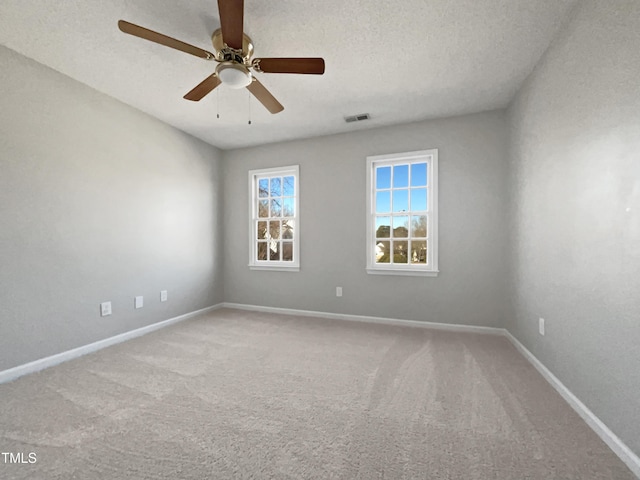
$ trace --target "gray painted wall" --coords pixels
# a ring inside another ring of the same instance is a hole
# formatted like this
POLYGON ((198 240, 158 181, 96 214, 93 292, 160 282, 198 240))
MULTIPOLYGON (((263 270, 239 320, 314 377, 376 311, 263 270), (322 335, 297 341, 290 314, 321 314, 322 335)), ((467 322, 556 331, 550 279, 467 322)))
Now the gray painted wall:
POLYGON ((278 307, 472 325, 502 326, 505 308, 506 246, 506 207, 507 133, 504 112, 499 111, 276 144, 224 152, 225 301, 278 307), (430 149, 439 148, 439 265, 441 272, 437 278, 368 275, 365 270, 365 170, 367 156, 430 149), (299 273, 251 271, 248 267, 248 171, 256 168, 291 165, 300 164, 301 268, 299 273), (335 297, 335 286, 343 286, 344 297, 335 297))
POLYGON ((640 453, 640 254, 640 31, 640 3, 636 0, 616 0, 611 2, 584 1, 528 80, 510 108, 511 138, 511 169, 512 293, 515 315, 508 329, 634 451, 640 453), (546 336, 537 334, 538 316, 546 319, 546 336))
POLYGON ((222 300, 220 223, 221 213, 220 151, 10 50, 0 46, 0 254, 0 370, 8 368, 217 303, 222 300), (99 303, 111 300, 114 315, 100 318, 99 303), (144 309, 133 310, 134 295, 144 295, 144 309), (159 303, 159 290, 168 289, 169 302, 159 303))

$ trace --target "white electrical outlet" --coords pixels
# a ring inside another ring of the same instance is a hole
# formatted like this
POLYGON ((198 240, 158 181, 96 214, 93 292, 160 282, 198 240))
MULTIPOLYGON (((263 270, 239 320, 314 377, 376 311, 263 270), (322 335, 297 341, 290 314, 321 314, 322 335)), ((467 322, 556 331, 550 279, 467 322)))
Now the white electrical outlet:
POLYGON ((343 292, 342 287, 336 287, 336 295, 337 297, 341 297, 343 296, 343 292))
POLYGON ((162 302, 166 302, 168 298, 168 294, 167 290, 162 290, 160 293, 160 301, 162 302))
POLYGON ((545 334, 545 322, 544 318, 539 318, 539 331, 540 335, 544 336, 545 334))
POLYGON ((112 314, 112 311, 111 302, 104 302, 100 304, 100 313, 102 317, 107 316, 112 314))
POLYGON ((138 309, 143 307, 143 296, 136 296, 135 299, 135 308, 138 309))

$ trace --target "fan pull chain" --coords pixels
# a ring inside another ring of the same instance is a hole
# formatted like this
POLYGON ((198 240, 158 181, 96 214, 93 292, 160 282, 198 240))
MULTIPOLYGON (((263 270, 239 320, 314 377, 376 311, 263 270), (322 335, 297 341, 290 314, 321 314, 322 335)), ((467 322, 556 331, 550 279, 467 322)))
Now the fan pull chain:
POLYGON ((218 89, 216 94, 217 96, 217 101, 216 99, 217 105, 217 119, 221 118, 220 117, 219 110, 219 93, 219 89, 218 89))
POLYGON ((249 115, 248 124, 250 125, 252 124, 251 117, 251 95, 249 92, 248 97, 248 107, 249 115))

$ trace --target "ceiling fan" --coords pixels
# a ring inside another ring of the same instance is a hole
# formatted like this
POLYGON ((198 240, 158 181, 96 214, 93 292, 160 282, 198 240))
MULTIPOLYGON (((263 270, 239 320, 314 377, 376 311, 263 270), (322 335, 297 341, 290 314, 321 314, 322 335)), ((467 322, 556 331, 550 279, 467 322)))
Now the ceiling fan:
POLYGON ((253 58, 253 45, 250 37, 243 32, 244 0, 218 0, 221 28, 213 31, 212 40, 215 53, 210 52, 168 36, 122 20, 117 23, 120 31, 208 60, 218 62, 215 72, 186 94, 183 98, 193 101, 199 101, 221 84, 234 88, 247 88, 273 115, 285 109, 278 101, 257 79, 252 72, 269 73, 324 74, 325 65, 323 58, 253 58))

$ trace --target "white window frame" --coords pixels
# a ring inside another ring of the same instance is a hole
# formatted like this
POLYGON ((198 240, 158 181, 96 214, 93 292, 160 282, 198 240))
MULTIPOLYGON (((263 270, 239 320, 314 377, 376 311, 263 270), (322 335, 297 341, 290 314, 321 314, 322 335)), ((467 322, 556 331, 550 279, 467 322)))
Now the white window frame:
POLYGON ((437 276, 439 272, 438 265, 438 149, 426 150, 386 155, 368 156, 366 164, 366 198, 367 214, 366 225, 367 231, 366 242, 366 271, 370 274, 402 275, 419 276, 437 276), (376 167, 415 163, 416 162, 427 162, 427 264, 383 264, 375 262, 375 216, 375 195, 376 191, 375 174, 376 167))
POLYGON ((249 268, 253 270, 263 270, 297 272, 300 268, 300 243, 299 239, 300 225, 299 200, 300 196, 299 165, 287 166, 253 170, 248 171, 249 189, 249 268), (295 180, 294 197, 294 216, 289 218, 293 218, 295 222, 293 234, 293 261, 286 261, 258 260, 257 256, 258 252, 256 234, 258 221, 268 220, 276 217, 258 218, 258 182, 259 178, 283 177, 285 176, 293 176, 295 180))

